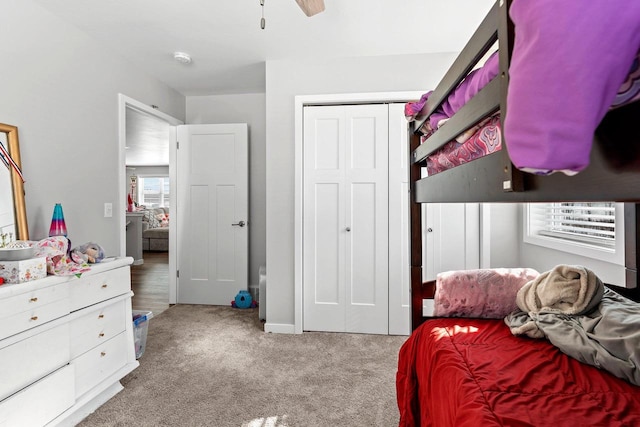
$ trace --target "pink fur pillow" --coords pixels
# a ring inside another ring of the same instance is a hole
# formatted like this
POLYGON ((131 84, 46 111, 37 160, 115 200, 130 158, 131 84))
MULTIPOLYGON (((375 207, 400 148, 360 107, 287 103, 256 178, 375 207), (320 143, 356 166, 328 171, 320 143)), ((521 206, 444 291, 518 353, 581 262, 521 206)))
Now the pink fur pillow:
POLYGON ((516 302, 516 295, 519 289, 528 282, 535 279, 539 274, 536 270, 526 268, 498 268, 492 269, 465 270, 444 272, 437 275, 434 302, 434 317, 459 317, 501 319, 518 308, 516 302))

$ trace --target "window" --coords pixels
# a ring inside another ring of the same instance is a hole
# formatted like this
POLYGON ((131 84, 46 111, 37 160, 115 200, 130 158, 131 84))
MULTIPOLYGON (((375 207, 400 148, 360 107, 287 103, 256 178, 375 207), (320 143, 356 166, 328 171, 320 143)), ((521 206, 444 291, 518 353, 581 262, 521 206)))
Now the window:
POLYGON ((524 241, 530 243, 605 261, 624 266, 624 204, 620 203, 606 202, 575 203, 564 202, 560 203, 529 203, 525 210, 525 225, 524 241))
POLYGON ((170 193, 169 176, 140 176, 138 179, 138 203, 147 207, 169 207, 170 197, 170 193))

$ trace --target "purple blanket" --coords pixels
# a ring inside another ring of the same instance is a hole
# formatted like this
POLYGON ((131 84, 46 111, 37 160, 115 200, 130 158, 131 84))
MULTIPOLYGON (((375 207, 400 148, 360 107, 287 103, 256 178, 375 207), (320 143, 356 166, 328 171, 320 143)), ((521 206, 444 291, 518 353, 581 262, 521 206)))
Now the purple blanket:
MULTIPOLYGON (((466 77, 449 95, 438 109, 429 117, 428 126, 424 133, 430 133, 434 131, 447 119, 451 117, 467 102, 474 96, 499 73, 499 61, 498 52, 494 52, 487 60, 483 66, 470 72, 466 77)), ((423 95, 418 102, 410 102, 405 105, 405 115, 409 121, 415 119, 423 110, 432 91, 429 91, 423 95)))
POLYGON ((594 131, 614 101, 640 49, 640 0, 588 0, 514 0, 509 11, 515 26, 515 41, 510 67, 510 77, 504 133, 511 160, 518 168, 540 172, 558 170, 575 174, 588 166, 594 131))

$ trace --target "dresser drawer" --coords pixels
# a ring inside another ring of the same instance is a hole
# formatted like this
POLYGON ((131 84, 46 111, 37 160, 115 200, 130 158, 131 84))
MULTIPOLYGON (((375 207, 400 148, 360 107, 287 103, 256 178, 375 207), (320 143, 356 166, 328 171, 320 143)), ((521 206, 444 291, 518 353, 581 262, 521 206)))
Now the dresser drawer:
POLYGON ((32 336, 0 349, 0 400, 27 386, 42 377, 67 364, 70 360, 69 347, 69 326, 65 323, 32 336))
POLYGON ((82 276, 79 280, 69 282, 71 298, 71 310, 72 312, 103 301, 125 293, 130 291, 130 267, 126 267, 120 268, 93 275, 82 276))
POLYGON ((68 284, 62 283, 57 285, 51 286, 0 300, 0 340, 23 331, 40 325, 49 321, 63 316, 69 313, 69 289, 68 284))
POLYGON ((92 348, 102 343, 107 341, 125 330, 126 304, 129 300, 127 299, 118 301, 112 304, 93 310, 88 307, 88 313, 70 322, 71 348, 71 358, 75 358, 92 348))
POLYGON ((126 347, 127 341, 125 331, 85 353, 77 358, 72 360, 71 364, 75 366, 75 387, 76 397, 80 397, 85 393, 126 365, 128 352, 126 347))
POLYGON ((67 365, 45 377, 23 390, 0 402, 0 427, 41 426, 51 421, 75 403, 73 366, 67 365))

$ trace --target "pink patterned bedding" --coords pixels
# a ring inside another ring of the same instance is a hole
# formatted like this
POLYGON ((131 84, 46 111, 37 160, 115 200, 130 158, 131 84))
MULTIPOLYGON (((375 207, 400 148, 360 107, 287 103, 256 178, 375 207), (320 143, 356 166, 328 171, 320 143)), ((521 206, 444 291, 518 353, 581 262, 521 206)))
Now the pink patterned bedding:
POLYGON ((498 151, 502 149, 500 123, 500 117, 496 115, 486 120, 472 136, 462 142, 455 140, 451 141, 446 144, 439 150, 427 158, 426 166, 428 175, 430 176, 498 151))

